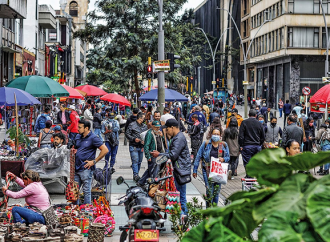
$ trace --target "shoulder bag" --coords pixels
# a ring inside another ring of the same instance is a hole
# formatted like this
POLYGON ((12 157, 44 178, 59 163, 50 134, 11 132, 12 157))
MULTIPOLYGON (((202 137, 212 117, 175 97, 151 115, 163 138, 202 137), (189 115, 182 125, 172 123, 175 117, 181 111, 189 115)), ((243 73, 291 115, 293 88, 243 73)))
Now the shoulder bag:
POLYGON ((66 195, 66 200, 70 202, 75 202, 78 200, 79 196, 79 187, 78 182, 74 181, 75 167, 75 152, 73 147, 70 151, 70 180, 68 184, 67 185, 65 193, 66 195))
POLYGON ((29 206, 32 208, 36 211, 40 213, 44 218, 47 226, 56 227, 59 223, 58 218, 53 207, 51 203, 50 196, 49 199, 50 207, 43 211, 40 209, 34 206, 29 206))

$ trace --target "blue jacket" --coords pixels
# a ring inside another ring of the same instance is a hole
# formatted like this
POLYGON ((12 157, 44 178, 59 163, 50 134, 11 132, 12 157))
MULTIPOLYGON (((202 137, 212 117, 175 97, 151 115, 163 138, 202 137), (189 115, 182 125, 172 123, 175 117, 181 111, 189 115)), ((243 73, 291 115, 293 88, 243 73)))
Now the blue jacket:
MULTIPOLYGON (((106 126, 107 127, 111 124, 112 124, 112 128, 111 128, 113 132, 115 132, 117 135, 118 140, 119 138, 119 134, 120 126, 117 120, 111 119, 107 119, 102 122, 101 130, 102 134, 104 134, 106 130, 106 126)), ((107 139, 106 141, 108 141, 107 139)))
POLYGON ((212 112, 209 117, 209 123, 211 124, 215 117, 219 117, 220 119, 220 116, 218 112, 212 112))
POLYGON ((284 104, 283 108, 283 112, 287 115, 291 113, 291 108, 292 110, 291 104, 284 104))
POLYGON ((196 112, 190 114, 189 118, 189 122, 192 122, 191 118, 193 114, 197 114, 198 116, 198 121, 203 123, 205 127, 207 125, 205 116, 204 115, 204 114, 198 111, 194 111, 196 112))
MULTIPOLYGON (((200 161, 203 158, 207 164, 208 163, 209 163, 211 159, 210 155, 212 144, 211 140, 206 146, 205 143, 207 141, 204 141, 200 147, 194 162, 194 166, 193 173, 197 173, 197 171, 200 161)), ((227 163, 228 163, 230 159, 230 155, 228 145, 226 142, 222 142, 224 143, 223 149, 224 155, 224 162, 227 163)))

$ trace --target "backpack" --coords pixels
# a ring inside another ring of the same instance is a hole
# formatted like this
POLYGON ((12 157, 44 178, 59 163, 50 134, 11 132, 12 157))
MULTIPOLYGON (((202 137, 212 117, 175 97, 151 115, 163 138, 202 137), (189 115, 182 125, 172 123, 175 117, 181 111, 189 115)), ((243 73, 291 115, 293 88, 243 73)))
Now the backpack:
POLYGON ((46 124, 47 119, 45 115, 41 115, 38 120, 37 128, 40 130, 45 128, 46 127, 45 122, 46 124))
POLYGON ((321 142, 326 141, 324 140, 330 141, 330 128, 327 128, 325 132, 322 134, 321 138, 321 142))
MULTIPOLYGON (((119 145, 119 141, 116 133, 115 132, 112 132, 108 133, 105 135, 109 142, 111 146, 117 146, 119 145)), ((114 127, 114 124, 112 120, 111 122, 112 126, 110 127, 114 127)))

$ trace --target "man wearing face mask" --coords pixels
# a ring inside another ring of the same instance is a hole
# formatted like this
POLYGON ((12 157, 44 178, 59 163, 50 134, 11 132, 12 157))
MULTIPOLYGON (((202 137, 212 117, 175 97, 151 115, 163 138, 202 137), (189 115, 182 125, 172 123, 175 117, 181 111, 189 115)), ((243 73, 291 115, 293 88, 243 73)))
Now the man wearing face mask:
POLYGON ((198 121, 198 117, 197 114, 193 114, 191 119, 192 119, 193 124, 191 128, 192 129, 188 129, 188 133, 191 139, 191 146, 193 158, 194 160, 196 156, 198 151, 201 144, 202 138, 202 132, 201 134, 202 124, 198 121))
POLYGON ((279 136, 282 137, 282 131, 281 127, 277 125, 277 119, 276 117, 272 117, 271 120, 271 122, 267 124, 267 128, 265 134, 265 141, 269 143, 271 142, 273 144, 278 145, 279 141, 279 136))

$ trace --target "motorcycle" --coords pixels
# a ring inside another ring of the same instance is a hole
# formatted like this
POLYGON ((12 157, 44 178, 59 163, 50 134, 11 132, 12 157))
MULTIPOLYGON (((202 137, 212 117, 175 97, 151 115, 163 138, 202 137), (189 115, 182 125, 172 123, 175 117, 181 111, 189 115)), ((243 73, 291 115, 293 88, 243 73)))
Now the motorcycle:
POLYGON ((159 241, 159 231, 165 231, 164 224, 166 220, 166 213, 164 217, 161 214, 161 209, 158 205, 153 199, 148 196, 148 190, 151 184, 157 184, 171 177, 169 176, 162 178, 148 178, 146 187, 134 186, 129 186, 125 181, 123 177, 119 176, 116 181, 118 186, 124 183, 128 186, 125 196, 119 198, 120 201, 118 205, 124 204, 126 213, 129 219, 127 225, 118 227, 120 231, 122 231, 120 238, 120 242, 124 242, 129 241, 129 242, 146 241, 159 241))

